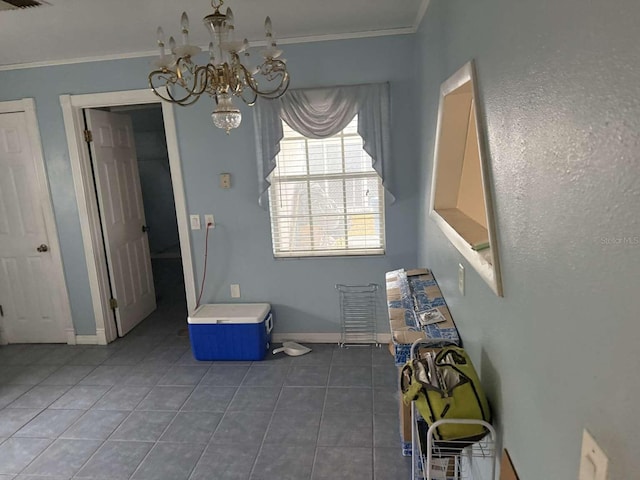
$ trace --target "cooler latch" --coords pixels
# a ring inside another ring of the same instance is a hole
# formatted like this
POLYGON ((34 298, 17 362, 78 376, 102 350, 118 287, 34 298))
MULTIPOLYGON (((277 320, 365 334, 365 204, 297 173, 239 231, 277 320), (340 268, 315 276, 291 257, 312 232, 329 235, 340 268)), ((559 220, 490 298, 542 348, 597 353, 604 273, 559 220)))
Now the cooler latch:
POLYGON ((273 315, 271 312, 267 318, 266 317, 265 324, 267 334, 271 333, 271 332, 273 328, 273 315))

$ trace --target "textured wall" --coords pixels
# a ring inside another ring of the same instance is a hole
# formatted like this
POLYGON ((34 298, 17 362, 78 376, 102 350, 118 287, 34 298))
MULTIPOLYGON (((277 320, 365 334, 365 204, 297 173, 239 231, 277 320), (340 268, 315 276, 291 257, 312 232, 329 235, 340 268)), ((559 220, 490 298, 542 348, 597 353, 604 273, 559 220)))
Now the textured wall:
POLYGON ((610 457, 610 479, 638 478, 640 462, 637 452, 639 418, 636 399, 640 398, 640 336, 638 283, 640 276, 640 173, 637 160, 640 143, 640 34, 636 24, 640 14, 638 1, 592 2, 565 0, 528 2, 433 0, 416 38, 419 63, 421 198, 419 218, 419 262, 433 269, 497 411, 498 421, 521 478, 576 479, 582 428, 588 428, 610 457), (467 270, 466 296, 460 296, 457 287, 457 264, 464 261, 427 216, 439 84, 471 58, 476 60, 480 95, 479 102, 486 124, 505 296, 498 299, 470 266, 467 270))
MULTIPOLYGON (((410 35, 356 40, 291 45, 284 48, 292 76, 292 88, 390 81, 392 102, 392 152, 396 165, 397 202, 387 209, 387 254, 382 257, 273 260, 268 212, 257 206, 257 177, 252 116, 249 108, 243 108, 243 125, 229 136, 211 125, 212 102, 206 98, 190 108, 176 108, 176 120, 188 208, 191 213, 214 213, 217 225, 210 238, 208 282, 203 297, 205 302, 230 300, 229 283, 240 283, 243 301, 269 301, 276 307, 276 332, 339 332, 336 283, 384 283, 384 273, 391 269, 415 264, 417 248, 416 217, 418 180, 413 173, 415 150, 410 128, 414 123, 413 98, 405 93, 413 86, 411 70, 407 66, 412 57, 413 40, 410 35), (222 172, 232 173, 233 189, 220 190, 217 175, 222 172)), ((94 334, 95 330, 78 214, 59 99, 59 95, 146 88, 150 59, 123 60, 0 72, 0 100, 35 97, 40 126, 74 321, 78 334, 94 334)), ((192 232, 192 246, 197 278, 202 277, 204 230, 192 232)), ((380 327, 388 331, 388 324, 381 315, 380 327)))

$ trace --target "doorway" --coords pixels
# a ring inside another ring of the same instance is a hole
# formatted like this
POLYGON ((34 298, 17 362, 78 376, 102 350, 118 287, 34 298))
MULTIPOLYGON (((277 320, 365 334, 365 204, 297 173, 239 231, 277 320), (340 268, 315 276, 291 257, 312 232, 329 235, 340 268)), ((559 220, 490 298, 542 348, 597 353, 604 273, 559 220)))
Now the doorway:
POLYGON ((175 304, 186 301, 181 261, 181 250, 170 166, 161 105, 157 104, 113 107, 109 111, 124 114, 131 118, 138 162, 138 167, 147 229, 146 234, 148 240, 156 298, 163 308, 168 304, 175 304))
POLYGON ((186 300, 186 315, 195 309, 195 289, 183 182, 172 106, 159 101, 149 90, 72 96, 64 95, 61 100, 79 209, 96 323, 95 343, 105 344, 126 333, 155 308, 155 294, 151 305, 148 301, 150 294, 146 284, 159 287, 159 304, 186 300), (141 196, 140 215, 129 214, 133 226, 127 230, 118 218, 118 212, 128 211, 138 202, 130 195, 137 190, 141 196), (126 144, 143 154, 135 162, 121 163, 120 174, 112 160, 117 156, 127 157, 126 144), (167 292, 166 277, 177 268, 184 285, 173 282, 171 291, 167 292), (165 210, 161 219, 158 211, 165 209, 170 199, 174 205, 175 221, 169 220, 165 210), (157 196, 158 188, 164 192, 160 204, 148 198, 157 196), (85 130, 91 126, 93 142, 86 143, 85 130), (108 124, 98 117, 111 117, 113 125, 108 124), (131 129, 131 142, 127 141, 127 123, 131 129), (136 177, 137 186, 128 182, 129 177, 136 177), (133 318, 126 310, 132 304, 133 318), (175 296, 177 288, 185 294, 175 296), (159 142, 165 147, 163 154, 159 142))

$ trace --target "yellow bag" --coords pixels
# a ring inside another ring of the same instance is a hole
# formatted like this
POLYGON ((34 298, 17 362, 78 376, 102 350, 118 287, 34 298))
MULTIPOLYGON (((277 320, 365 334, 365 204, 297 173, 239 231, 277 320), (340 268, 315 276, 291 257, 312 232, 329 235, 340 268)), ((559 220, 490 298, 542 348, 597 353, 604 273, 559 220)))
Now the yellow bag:
MULTIPOLYGON (((410 360, 403 368, 401 378, 401 385, 404 403, 408 405, 415 400, 417 409, 429 427, 440 419, 471 419, 491 421, 490 409, 476 372, 465 350, 459 347, 445 347, 437 353, 428 352, 424 358, 410 360)), ((436 429, 436 440, 478 440, 487 433, 482 425, 469 424, 443 424, 436 429)))

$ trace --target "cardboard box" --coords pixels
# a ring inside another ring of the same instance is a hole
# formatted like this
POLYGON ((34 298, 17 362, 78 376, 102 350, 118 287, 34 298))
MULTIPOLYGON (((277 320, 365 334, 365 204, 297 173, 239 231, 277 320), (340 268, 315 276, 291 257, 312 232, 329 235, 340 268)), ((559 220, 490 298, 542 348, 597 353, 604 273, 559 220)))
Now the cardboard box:
POLYGON ((401 440, 404 442, 412 442, 411 414, 411 407, 404 404, 401 394, 400 398, 399 407, 400 426, 401 440))
POLYGON ((501 466, 500 480, 518 480, 519 478, 516 472, 510 457, 506 449, 503 449, 502 455, 501 466))
POLYGON ((410 348, 415 341, 428 338, 433 344, 441 346, 446 343, 460 344, 460 338, 446 303, 433 275, 428 269, 417 269, 405 271, 401 269, 386 273, 386 290, 388 314, 396 364, 400 366, 408 360, 410 348), (418 325, 418 315, 428 315, 429 313, 435 318, 445 319, 443 321, 426 325, 418 325))

